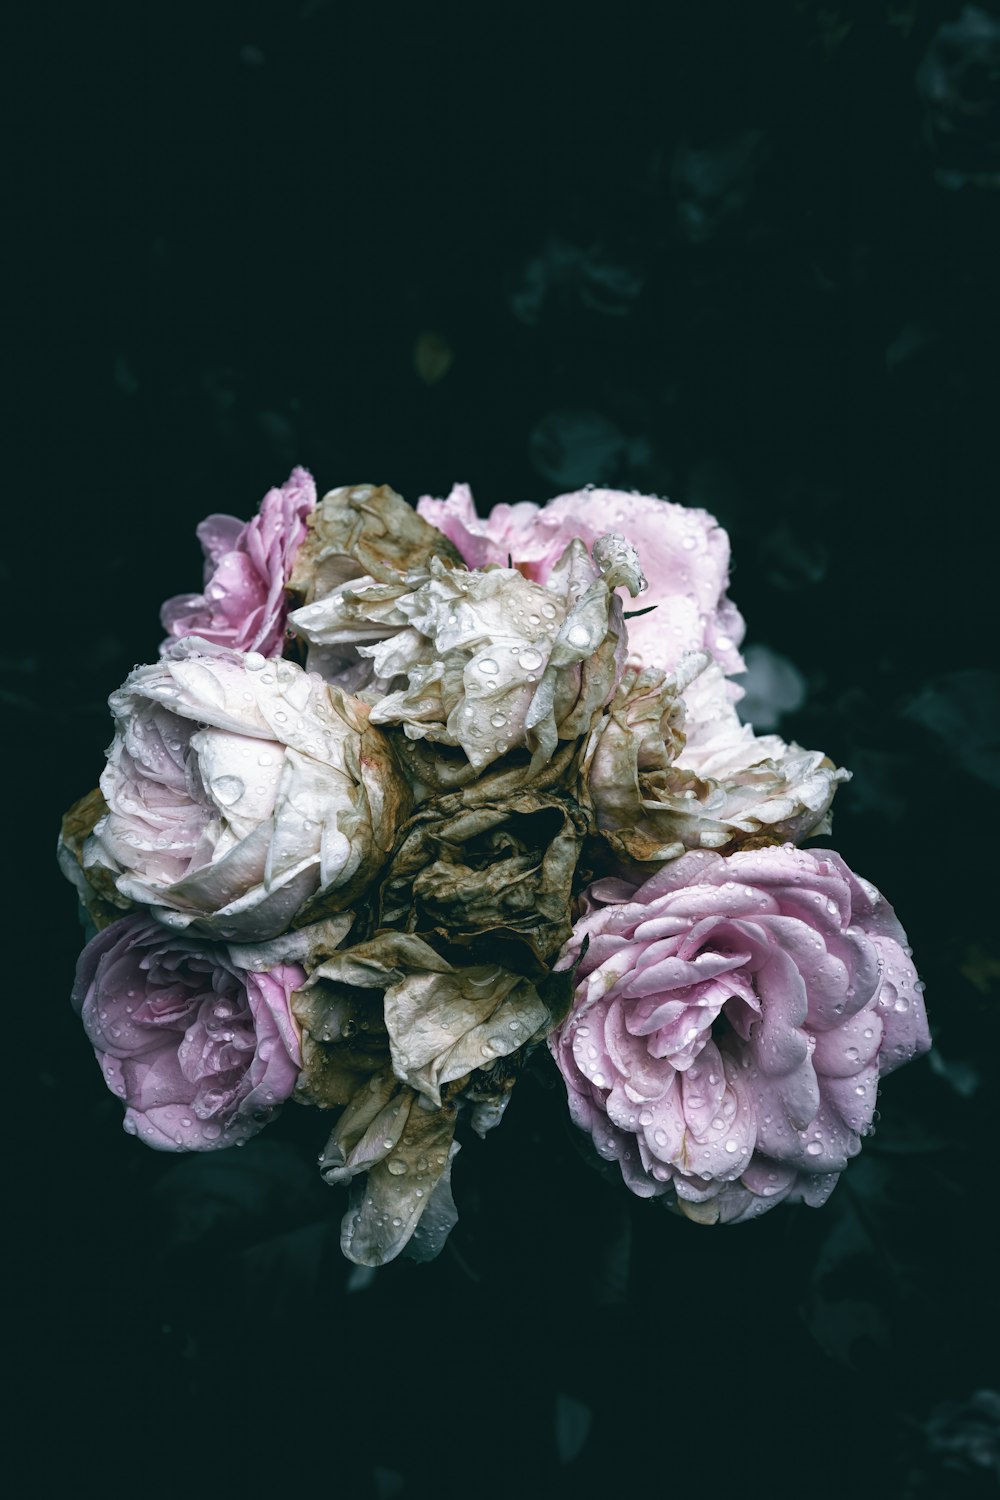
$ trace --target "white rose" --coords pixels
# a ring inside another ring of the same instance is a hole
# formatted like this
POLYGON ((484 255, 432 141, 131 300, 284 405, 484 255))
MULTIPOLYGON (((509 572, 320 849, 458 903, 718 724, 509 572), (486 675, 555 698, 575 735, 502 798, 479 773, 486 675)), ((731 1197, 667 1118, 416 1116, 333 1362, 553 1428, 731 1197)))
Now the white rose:
POLYGON ((108 808, 83 847, 83 866, 99 883, 110 875, 121 897, 147 906, 164 925, 244 941, 258 941, 279 935, 292 921, 344 908, 358 889, 370 882, 388 853, 408 800, 405 784, 385 737, 368 723, 368 707, 292 663, 236 652, 190 636, 170 649, 159 663, 137 668, 109 700, 116 727, 100 786, 108 808))

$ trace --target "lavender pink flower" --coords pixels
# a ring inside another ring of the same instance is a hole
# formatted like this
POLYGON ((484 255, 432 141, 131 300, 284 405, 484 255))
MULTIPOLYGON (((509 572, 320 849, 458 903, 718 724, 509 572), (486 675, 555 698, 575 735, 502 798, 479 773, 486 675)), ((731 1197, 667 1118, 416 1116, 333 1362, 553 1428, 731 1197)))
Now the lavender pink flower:
POLYGON ((566 1084, 572 1119, 591 1134, 600 1156, 618 1163, 627 1184, 639 1196, 662 1196, 690 1219, 739 1223, 782 1200, 822 1204, 872 1124, 878 1080, 931 1045, 921 991, 902 927, 879 891, 853 874, 836 853, 784 845, 734 853, 689 852, 636 888, 618 880, 599 880, 586 892, 585 911, 558 966, 568 966, 589 939, 571 1012, 549 1042, 566 1084))
POLYGON ((229 514, 210 514, 196 529, 205 557, 203 593, 174 596, 162 605, 161 622, 168 635, 162 649, 191 634, 240 651, 257 651, 266 656, 281 655, 288 604, 285 590, 299 546, 307 533, 307 518, 316 505, 316 487, 310 472, 297 466, 283 486, 267 491, 256 516, 246 524, 229 514))
POLYGON ((125 917, 102 930, 81 952, 72 999, 95 1051, 109 1089, 125 1103, 124 1128, 154 1148, 166 1150, 209 1150, 243 1143, 269 1122, 294 1089, 301 1067, 300 1035, 289 1005, 290 994, 305 981, 305 970, 296 964, 278 964, 258 973, 236 962, 228 947, 173 934, 144 914, 125 917))
POLYGON ((728 675, 744 670, 738 647, 746 628, 741 615, 726 593, 731 552, 726 531, 705 510, 684 507, 656 497, 615 490, 591 488, 558 496, 542 507, 527 502, 496 505, 487 517, 478 517, 469 486, 458 483, 445 501, 426 496, 418 501, 417 512, 450 539, 470 569, 511 562, 528 578, 543 585, 571 539, 579 536, 589 547, 603 532, 621 532, 636 549, 648 586, 640 606, 656 608, 628 622, 631 661, 672 671, 686 650, 708 649, 728 675))

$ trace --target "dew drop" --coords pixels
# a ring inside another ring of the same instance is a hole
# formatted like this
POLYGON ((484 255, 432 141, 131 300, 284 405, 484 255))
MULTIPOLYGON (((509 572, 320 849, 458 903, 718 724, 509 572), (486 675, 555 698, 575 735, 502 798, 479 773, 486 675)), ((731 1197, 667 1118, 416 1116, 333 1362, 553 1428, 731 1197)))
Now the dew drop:
POLYGON ((543 658, 540 654, 532 648, 523 649, 520 655, 520 665, 528 672, 534 671, 542 665, 543 658))
POLYGON ((498 663, 492 658, 488 657, 481 660, 478 665, 481 672, 487 675, 495 675, 499 670, 498 663))
POLYGON ((216 801, 225 807, 231 806, 243 795, 245 788, 244 782, 240 778, 230 775, 224 775, 217 778, 211 785, 212 792, 216 801))

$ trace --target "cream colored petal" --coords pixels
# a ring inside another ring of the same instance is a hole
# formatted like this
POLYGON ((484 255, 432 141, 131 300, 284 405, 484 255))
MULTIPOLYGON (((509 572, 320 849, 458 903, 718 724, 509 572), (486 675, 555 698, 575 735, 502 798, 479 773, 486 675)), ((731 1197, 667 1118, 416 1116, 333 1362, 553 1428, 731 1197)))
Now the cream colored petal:
POLYGON ((408 1112, 404 1129, 392 1152, 374 1166, 365 1179, 352 1184, 350 1204, 342 1224, 341 1247, 346 1257, 358 1264, 380 1266, 396 1258, 411 1240, 425 1211, 433 1216, 427 1243, 418 1246, 419 1259, 436 1254, 456 1217, 447 1185, 451 1164, 458 1147, 454 1139, 456 1116, 455 1108, 425 1109, 416 1101, 408 1112), (433 1196, 443 1180, 446 1186, 442 1197, 433 1196))

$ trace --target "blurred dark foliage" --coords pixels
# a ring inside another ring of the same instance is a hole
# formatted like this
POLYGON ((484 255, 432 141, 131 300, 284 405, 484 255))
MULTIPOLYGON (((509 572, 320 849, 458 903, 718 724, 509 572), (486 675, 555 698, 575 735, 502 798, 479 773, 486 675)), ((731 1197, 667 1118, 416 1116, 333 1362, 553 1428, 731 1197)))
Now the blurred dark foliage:
POLYGON ((357 6, 326 0, 151 4, 22 7, 14 22, 10 145, 12 418, 3 583, 10 610, 0 681, 8 752, 7 1158, 27 1189, 9 1234, 22 1256, 5 1347, 27 1412, 10 1445, 34 1494, 71 1476, 115 1494, 313 1492, 358 1497, 657 1492, 973 1496, 995 1486, 999 1327, 993 1230, 1000 991, 995 865, 998 737, 996 622, 1000 213, 996 6, 916 0, 577 6, 357 6), (454 1171, 461 1221, 440 1261, 362 1273, 339 1256, 340 1197, 313 1173, 323 1122, 294 1108, 244 1150, 205 1159, 162 1158, 126 1138, 66 1000, 81 937, 51 856, 59 812, 96 782, 109 733, 106 694, 157 648, 159 602, 200 582, 194 525, 212 509, 247 515, 295 461, 311 466, 320 485, 387 481, 411 499, 468 479, 482 508, 596 481, 655 491, 715 511, 734 541, 733 595, 744 612, 781 731, 855 769, 837 798, 835 844, 897 906, 925 979, 937 1051, 884 1085, 878 1129, 822 1211, 778 1209, 753 1227, 714 1231, 679 1222, 592 1171, 543 1058, 523 1081, 499 1132, 464 1146, 454 1171))

